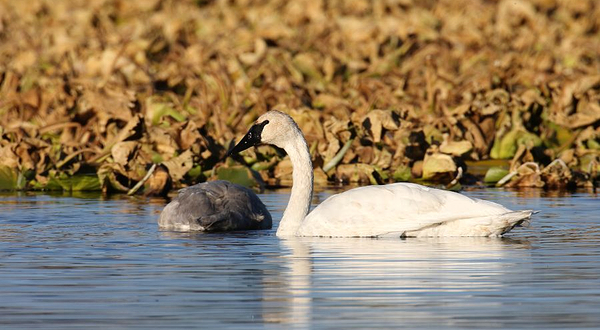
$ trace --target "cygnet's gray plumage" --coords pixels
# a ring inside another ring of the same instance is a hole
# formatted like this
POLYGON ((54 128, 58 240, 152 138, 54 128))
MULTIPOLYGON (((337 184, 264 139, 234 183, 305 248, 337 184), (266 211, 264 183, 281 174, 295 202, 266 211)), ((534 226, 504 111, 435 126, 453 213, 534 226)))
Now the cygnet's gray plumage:
POLYGON ((227 231, 268 229, 272 228, 272 219, 269 212, 256 194, 248 188, 226 181, 214 181, 202 183, 180 190, 178 196, 163 209, 159 221, 159 227, 163 229, 181 231, 227 231))

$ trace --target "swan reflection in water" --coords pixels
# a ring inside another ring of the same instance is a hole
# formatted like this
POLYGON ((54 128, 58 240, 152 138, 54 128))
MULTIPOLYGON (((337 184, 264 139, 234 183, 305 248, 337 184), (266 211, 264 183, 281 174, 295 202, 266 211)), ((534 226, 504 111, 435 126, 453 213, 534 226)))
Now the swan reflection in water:
POLYGON ((471 301, 473 297, 482 295, 491 297, 504 290, 517 275, 526 278, 531 274, 522 273, 524 268, 531 273, 531 268, 520 266, 518 275, 511 272, 515 263, 527 263, 530 256, 529 242, 510 239, 474 237, 468 238, 449 238, 398 239, 343 239, 293 238, 280 240, 286 267, 280 279, 268 281, 280 284, 265 291, 263 319, 267 322, 292 324, 300 326, 335 320, 352 325, 353 320, 361 323, 369 319, 381 325, 406 324, 407 320, 426 323, 434 319, 444 322, 449 321, 463 314, 467 317, 479 308, 495 311, 502 303, 493 299, 476 302, 471 301))

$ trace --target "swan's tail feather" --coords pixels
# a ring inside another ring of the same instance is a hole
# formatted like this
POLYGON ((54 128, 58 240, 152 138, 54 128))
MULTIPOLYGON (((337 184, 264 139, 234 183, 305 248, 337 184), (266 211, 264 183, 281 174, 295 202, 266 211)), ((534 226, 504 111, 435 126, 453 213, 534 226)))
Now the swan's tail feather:
MULTIPOLYGON (((523 211, 513 211, 502 214, 471 218, 442 222, 412 231, 406 231, 398 235, 401 237, 430 237, 453 236, 469 236, 492 237, 500 237, 512 230, 515 227, 526 227, 530 225, 531 214, 538 213, 532 210, 525 210, 523 211)), ((387 236, 398 233, 387 233, 387 236)))
POLYGON ((531 215, 539 212, 540 211, 528 210, 524 210, 520 211, 515 211, 506 213, 501 215, 499 221, 505 221, 507 225, 502 225, 501 233, 494 233, 489 236, 501 236, 509 232, 515 227, 529 227, 531 222, 531 215))

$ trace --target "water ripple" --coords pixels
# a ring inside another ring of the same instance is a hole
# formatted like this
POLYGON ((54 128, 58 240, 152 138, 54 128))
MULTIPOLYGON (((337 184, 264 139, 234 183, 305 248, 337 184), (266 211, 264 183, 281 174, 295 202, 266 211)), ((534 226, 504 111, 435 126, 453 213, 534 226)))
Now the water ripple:
MULTIPOLYGON (((499 202, 513 208, 532 208, 540 210, 530 228, 516 230, 509 238, 368 239, 275 238, 273 230, 261 232, 216 234, 159 232, 155 222, 165 200, 130 198, 104 199, 98 196, 69 197, 40 195, 0 195, 0 326, 14 328, 187 328, 191 327, 245 329, 296 328, 351 329, 404 327, 413 328, 560 328, 597 327, 600 321, 600 226, 598 196, 586 193, 547 195, 542 192, 514 192, 499 190, 472 190, 465 194, 499 202)), ((288 197, 286 190, 260 195, 276 218, 280 218, 288 197)), ((316 195, 315 201, 324 199, 331 192, 323 191, 316 195)))

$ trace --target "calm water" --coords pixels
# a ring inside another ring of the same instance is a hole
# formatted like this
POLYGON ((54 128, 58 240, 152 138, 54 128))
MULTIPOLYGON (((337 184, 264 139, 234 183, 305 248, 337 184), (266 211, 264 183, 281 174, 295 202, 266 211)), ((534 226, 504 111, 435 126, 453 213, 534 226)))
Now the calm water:
MULTIPOLYGON (((498 190, 472 190, 464 194, 498 202, 515 209, 530 208, 540 210, 529 229, 518 228, 505 239, 471 238, 433 239, 277 239, 272 231, 228 234, 188 234, 157 231, 156 219, 165 201, 122 197, 108 199, 97 196, 0 195, 0 328, 8 328, 208 328, 246 329, 311 328, 325 329, 406 328, 600 328, 600 196, 588 192, 552 195, 536 190, 517 192, 498 190)), ((276 219, 280 218, 287 201, 287 190, 260 195, 276 219)), ((328 196, 329 192, 321 192, 315 196, 315 204, 328 196)))

